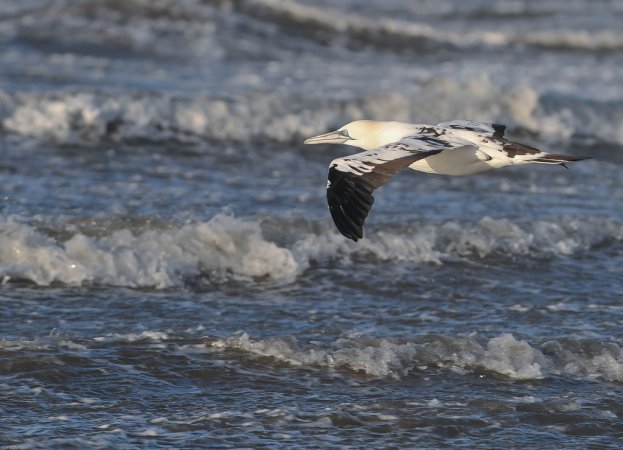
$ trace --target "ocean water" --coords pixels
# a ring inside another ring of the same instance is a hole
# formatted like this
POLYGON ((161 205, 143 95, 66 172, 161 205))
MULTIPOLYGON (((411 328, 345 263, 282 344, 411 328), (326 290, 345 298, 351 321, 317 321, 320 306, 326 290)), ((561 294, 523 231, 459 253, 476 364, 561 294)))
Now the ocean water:
POLYGON ((174 0, 4 0, 0 6, 0 448, 621 448, 623 435, 623 3, 615 0, 424 0, 418 1, 174 0), (354 149, 336 146, 303 146, 304 139, 360 118, 435 123, 454 119, 505 122, 509 138, 548 150, 593 157, 564 169, 557 166, 517 167, 464 178, 402 172, 379 191, 361 242, 345 240, 331 222, 324 195, 329 161, 354 149))

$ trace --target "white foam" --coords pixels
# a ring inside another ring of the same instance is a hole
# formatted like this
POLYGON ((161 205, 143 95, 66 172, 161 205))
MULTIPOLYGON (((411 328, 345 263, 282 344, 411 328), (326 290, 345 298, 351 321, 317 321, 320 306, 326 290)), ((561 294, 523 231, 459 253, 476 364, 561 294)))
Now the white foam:
POLYGON ((547 364, 544 356, 540 351, 532 347, 525 341, 518 341, 509 333, 489 340, 481 363, 484 368, 493 372, 502 374, 514 379, 539 379, 544 377, 542 367, 547 364))
MULTIPOLYGON (((574 65, 558 70, 567 60, 559 55, 539 59, 547 65, 546 70, 509 70, 504 63, 465 60, 460 68, 443 63, 413 66, 408 58, 395 58, 396 66, 379 77, 375 66, 363 68, 356 63, 339 62, 326 68, 333 70, 330 82, 320 77, 299 75, 327 54, 306 56, 315 52, 302 52, 298 70, 290 62, 280 63, 271 51, 256 56, 258 60, 274 60, 263 73, 276 73, 280 79, 301 81, 296 89, 274 89, 274 77, 258 77, 255 62, 236 64, 237 76, 225 82, 213 80, 219 91, 234 89, 234 97, 224 100, 222 96, 154 94, 149 92, 106 93, 97 88, 102 77, 112 77, 117 85, 114 57, 83 55, 83 51, 72 52, 72 45, 127 47, 145 54, 165 52, 179 57, 179 45, 184 42, 185 54, 197 56, 191 72, 202 74, 206 58, 222 59, 231 48, 247 53, 249 45, 257 45, 257 32, 240 33, 239 27, 255 30, 259 22, 272 29, 269 40, 279 36, 281 25, 312 38, 332 36, 337 47, 351 41, 362 41, 387 50, 416 49, 422 44, 444 48, 457 45, 469 55, 470 47, 528 46, 611 51, 623 49, 623 34, 618 26, 604 27, 598 22, 602 16, 591 14, 587 24, 598 24, 597 30, 572 27, 551 15, 559 11, 537 12, 544 29, 533 26, 535 6, 526 2, 487 4, 485 12, 503 15, 514 8, 528 11, 527 26, 515 26, 516 16, 497 27, 480 26, 478 16, 484 5, 467 6, 466 27, 447 26, 455 21, 429 21, 424 12, 437 7, 401 5, 414 13, 399 21, 381 13, 367 18, 364 11, 375 11, 374 4, 359 9, 348 5, 313 5, 291 0, 250 0, 242 2, 181 2, 173 9, 146 2, 128 10, 111 3, 78 3, 67 10, 25 12, 21 20, 7 21, 0 30, 5 39, 33 39, 69 47, 50 56, 50 60, 32 59, 41 66, 36 73, 44 79, 61 76, 59 70, 86 75, 97 89, 76 86, 70 91, 0 92, 0 118, 4 132, 66 143, 98 143, 103 137, 188 140, 202 143, 204 137, 242 142, 273 139, 284 142, 309 136, 338 123, 362 117, 434 122, 460 118, 503 121, 547 137, 566 138, 576 133, 623 144, 623 108, 617 68, 609 65, 596 71, 588 64, 574 65), (561 97, 560 92, 550 92, 552 73, 561 75, 556 86, 571 86, 571 93, 549 110, 545 104, 547 95, 561 97), (253 94, 236 94, 236 87, 253 85, 253 94), (356 86, 347 98, 336 99, 336 84, 342 93, 356 86), (595 80, 596 72, 605 73, 606 84, 595 80), (384 78, 391 80, 380 93, 384 78), (604 101, 594 101, 600 92, 604 101), (492 74, 496 81, 480 74, 492 74)), ((596 10, 586 1, 570 14, 574 19, 588 17, 582 12, 596 10)), ((144 65, 131 68, 129 78, 142 76, 144 65)), ((200 74, 193 93, 205 88, 200 74)), ((23 52, 14 49, 15 59, 24 59, 23 52)), ((442 9, 448 13, 458 6, 447 4, 442 9)), ((161 82, 164 78, 156 73, 151 80, 161 82)), ((167 84, 183 85, 176 79, 167 84)))
POLYGON ((152 427, 136 433, 137 436, 144 437, 155 437, 160 435, 160 431, 157 429, 152 427))
MULTIPOLYGON (((97 237, 85 235, 69 225, 63 234, 65 240, 56 240, 13 215, 0 221, 0 278, 8 281, 27 280, 45 286, 56 282, 71 285, 90 283, 115 286, 164 288, 181 285, 198 277, 207 277, 216 282, 231 280, 254 281, 290 281, 305 271, 312 262, 322 263, 331 259, 347 265, 358 259, 408 262, 414 264, 439 264, 459 258, 485 258, 490 256, 505 259, 521 256, 541 258, 564 257, 585 251, 597 244, 609 241, 623 242, 623 224, 608 218, 566 218, 520 222, 486 217, 474 223, 451 221, 439 224, 418 224, 410 231, 395 233, 369 231, 364 240, 356 244, 340 236, 328 222, 317 234, 304 226, 293 235, 301 237, 291 242, 277 243, 266 239, 258 221, 241 219, 222 213, 207 221, 166 228, 148 228, 140 232, 112 227, 109 232, 97 237)), ((278 223, 292 231, 293 224, 278 218, 278 223)))
POLYGON ((299 350, 297 341, 289 339, 252 340, 245 332, 240 335, 224 340, 216 340, 212 345, 217 348, 233 348, 263 356, 268 356, 295 366, 317 366, 341 368, 345 368, 356 372, 360 371, 368 375, 377 377, 392 376, 396 377, 404 371, 401 360, 401 355, 406 361, 414 356, 415 349, 412 344, 399 345, 385 340, 376 341, 373 345, 361 346, 346 345, 338 341, 338 348, 334 350, 313 347, 306 350, 299 350))
POLYGON ((572 375, 600 377, 610 380, 623 382, 623 354, 618 346, 615 352, 604 348, 600 353, 592 355, 577 355, 570 352, 567 353, 567 360, 561 372, 572 375))
POLYGON ((601 50, 617 51, 623 49, 623 34, 612 30, 607 30, 595 32, 591 32, 578 30, 559 30, 557 31, 541 31, 530 33, 514 35, 512 39, 516 41, 538 46, 553 48, 563 48, 596 51, 601 50))
POLYGON ((530 396, 522 396, 520 397, 512 397, 512 402, 523 404, 529 404, 542 403, 543 399, 538 397, 530 396))
MULTIPOLYGON (((87 351, 87 346, 73 341, 64 336, 53 334, 51 335, 30 340, 28 339, 19 339, 15 340, 3 338, 0 338, 0 350, 16 352, 24 350, 33 351, 47 350, 51 348, 63 348, 72 351, 87 351)), ((50 361, 55 363, 62 364, 57 358, 51 356, 50 361)))
POLYGON ((297 241, 292 247, 293 253, 298 261, 312 260, 319 261, 334 258, 347 260, 355 256, 371 256, 380 260, 396 260, 423 263, 441 263, 442 253, 435 247, 436 227, 428 226, 418 230, 417 234, 410 236, 381 232, 375 234, 355 245, 338 234, 332 233, 327 233, 320 235, 310 234, 297 241))
POLYGON ((161 342, 170 338, 166 332, 152 331, 144 331, 140 333, 136 333, 120 334, 116 333, 103 336, 94 337, 93 340, 100 342, 126 342, 130 343, 135 342, 142 341, 161 342))
POLYGON ((461 81, 430 73, 421 84, 410 85, 398 90, 364 91, 346 101, 338 101, 332 98, 314 98, 313 102, 279 91, 255 94, 252 99, 243 95, 227 100, 205 96, 188 98, 165 94, 108 95, 103 93, 81 92, 0 94, 0 119, 5 132, 25 138, 83 145, 107 139, 165 141, 173 139, 194 144, 205 143, 205 137, 218 141, 244 143, 257 147, 258 142, 290 142, 303 139, 335 125, 364 117, 374 119, 435 123, 458 117, 505 123, 511 127, 525 129, 545 139, 560 141, 570 139, 573 135, 588 136, 600 142, 623 143, 623 132, 619 126, 623 117, 623 98, 605 101, 587 100, 578 96, 544 92, 540 81, 527 79, 510 87, 493 82, 488 76, 476 75, 461 81), (302 101, 311 103, 307 109, 298 107, 302 101), (426 111, 426 118, 421 115, 421 111, 426 111))
POLYGON ((451 221, 440 224, 414 224, 415 232, 397 234, 385 232, 369 233, 365 239, 355 245, 336 234, 309 235, 296 242, 291 248, 297 260, 308 259, 318 261, 330 258, 374 257, 379 259, 441 264, 445 258, 466 257, 486 257, 490 255, 528 255, 536 257, 566 256, 589 249, 590 247, 606 240, 623 241, 623 224, 609 218, 596 218, 548 220, 538 220, 527 222, 513 222, 507 219, 497 219, 485 217, 475 223, 466 223, 451 221))
MULTIPOLYGON (((595 377, 613 381, 623 381, 623 355, 618 347, 608 344, 594 351, 595 344, 575 341, 554 341, 561 350, 557 356, 546 355, 537 347, 508 333, 494 337, 484 342, 472 337, 435 336, 403 342, 365 336, 340 339, 328 345, 314 344, 303 345, 293 338, 252 339, 246 332, 226 339, 215 339, 208 344, 219 352, 234 349, 284 362, 294 366, 330 368, 362 373, 373 378, 399 378, 424 367, 443 367, 459 374, 486 372, 516 380, 538 380, 553 375, 561 375, 575 377, 595 377), (455 371, 456 367, 465 371, 455 371)), ((541 400, 533 397, 514 398, 515 402, 530 403, 541 400)), ((552 346, 550 341, 544 346, 550 351, 552 346)), ((428 406, 438 406, 439 402, 431 402, 428 406)))
POLYGON ((15 279, 28 279, 42 286, 57 282, 73 285, 87 283, 134 287, 150 287, 163 288, 181 284, 184 278, 197 276, 201 274, 211 274, 217 277, 251 279, 266 278, 283 280, 291 278, 298 272, 299 268, 290 251, 264 239, 258 222, 246 222, 225 214, 219 214, 208 222, 186 225, 170 230, 149 230, 136 235, 127 229, 112 232, 106 236, 95 238, 78 233, 66 241, 58 243, 12 216, 0 223, 0 274, 15 279))

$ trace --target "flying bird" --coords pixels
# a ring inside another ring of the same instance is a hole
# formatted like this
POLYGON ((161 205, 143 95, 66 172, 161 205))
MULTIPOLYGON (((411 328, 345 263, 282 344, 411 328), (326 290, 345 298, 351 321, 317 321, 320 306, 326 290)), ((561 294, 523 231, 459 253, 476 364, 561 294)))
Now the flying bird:
POLYGON ((567 168, 566 162, 588 159, 585 157, 548 153, 526 145, 510 141, 504 138, 505 125, 457 120, 430 125, 383 121, 357 120, 334 131, 306 139, 304 144, 345 144, 361 148, 366 151, 333 160, 329 168, 327 187, 327 199, 331 215, 338 230, 346 237, 356 242, 363 237, 363 225, 374 201, 373 191, 386 183, 398 170, 408 167, 416 171, 455 176, 472 174, 513 165, 519 165, 532 163, 559 164, 567 168))

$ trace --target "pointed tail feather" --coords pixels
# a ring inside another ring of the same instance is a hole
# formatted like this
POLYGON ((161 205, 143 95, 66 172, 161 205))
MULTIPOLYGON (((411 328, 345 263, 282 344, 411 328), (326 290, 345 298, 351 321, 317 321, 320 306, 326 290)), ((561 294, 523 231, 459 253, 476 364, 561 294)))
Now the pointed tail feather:
POLYGON ((543 153, 537 158, 531 160, 532 162, 548 164, 559 164, 566 168, 566 162, 583 160, 590 159, 590 157, 578 156, 559 154, 547 153, 543 153))

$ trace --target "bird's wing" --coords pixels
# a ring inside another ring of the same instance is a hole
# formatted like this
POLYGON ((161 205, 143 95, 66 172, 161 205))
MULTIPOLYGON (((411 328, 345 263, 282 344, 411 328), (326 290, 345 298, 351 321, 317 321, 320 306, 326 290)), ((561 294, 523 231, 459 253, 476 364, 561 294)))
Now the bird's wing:
POLYGON ((463 130, 483 134, 486 136, 494 138, 503 138, 506 127, 505 125, 490 123, 482 123, 463 120, 454 120, 452 121, 440 123, 435 126, 455 130, 463 130))
POLYGON ((474 145, 470 142, 457 138, 445 136, 442 138, 432 137, 428 134, 417 134, 375 149, 333 160, 330 165, 328 176, 327 191, 327 199, 331 215, 339 231, 346 237, 355 241, 363 237, 363 224, 374 201, 373 191, 384 184, 399 170, 419 160, 437 154, 444 150, 474 145))

